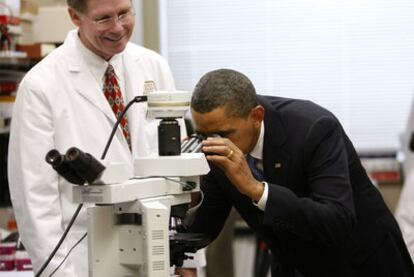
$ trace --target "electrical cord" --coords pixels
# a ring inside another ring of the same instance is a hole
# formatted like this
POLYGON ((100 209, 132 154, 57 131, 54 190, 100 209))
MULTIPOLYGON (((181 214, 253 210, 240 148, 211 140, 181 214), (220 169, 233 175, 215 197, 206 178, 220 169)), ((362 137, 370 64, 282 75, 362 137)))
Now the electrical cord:
POLYGON ((194 189, 196 185, 194 182, 185 182, 177 180, 164 176, 148 176, 146 177, 136 177, 130 178, 131 180, 138 179, 138 180, 141 179, 159 178, 163 178, 163 179, 177 183, 182 185, 183 186, 183 190, 186 191, 194 189))
POLYGON ((120 115, 117 120, 113 128, 109 138, 103 152, 101 156, 101 160, 105 160, 104 159, 106 156, 107 152, 115 134, 118 126, 123 117, 129 108, 135 103, 146 101, 147 101, 147 96, 136 96, 135 98, 128 103, 124 110, 120 115))
POLYGON ((79 213, 83 205, 82 203, 80 204, 79 204, 76 210, 63 234, 58 243, 53 250, 38 272, 36 273, 35 277, 40 277, 43 272, 54 256, 66 237, 70 229, 79 213))
POLYGON ((60 267, 65 261, 74 248, 87 236, 87 233, 85 233, 71 248, 68 252, 64 258, 61 262, 49 276, 50 277, 54 275, 60 267))
MULTIPOLYGON (((40 277, 43 272, 49 264, 66 237, 69 231, 77 217, 83 205, 81 202, 78 206, 68 225, 58 243, 48 258, 41 267, 39 271, 35 275, 35 277, 40 277)), ((121 120, 129 108, 135 103, 147 101, 147 96, 136 96, 127 104, 123 111, 118 118, 112 130, 103 152, 101 156, 101 161, 105 158, 110 145, 112 141, 118 126, 121 120)), ((52 273, 50 276, 52 276, 60 267, 69 255, 72 250, 87 236, 86 232, 82 237, 68 252, 63 260, 52 273)))

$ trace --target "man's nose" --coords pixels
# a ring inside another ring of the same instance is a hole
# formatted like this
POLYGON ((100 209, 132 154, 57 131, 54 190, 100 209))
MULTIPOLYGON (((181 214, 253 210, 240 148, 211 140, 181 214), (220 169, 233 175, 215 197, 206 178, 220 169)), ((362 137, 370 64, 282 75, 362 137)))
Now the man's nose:
POLYGON ((124 30, 124 26, 118 19, 114 19, 113 22, 112 26, 110 30, 113 31, 122 31, 124 30))

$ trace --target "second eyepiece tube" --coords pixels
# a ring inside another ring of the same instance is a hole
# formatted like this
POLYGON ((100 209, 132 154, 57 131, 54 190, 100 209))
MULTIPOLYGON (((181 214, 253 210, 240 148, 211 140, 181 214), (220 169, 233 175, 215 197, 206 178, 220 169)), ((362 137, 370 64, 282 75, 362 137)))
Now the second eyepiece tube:
POLYGON ((204 137, 199 134, 193 134, 188 138, 190 139, 185 140, 181 145, 181 152, 184 153, 194 153, 201 152, 202 146, 202 142, 204 139, 204 137))

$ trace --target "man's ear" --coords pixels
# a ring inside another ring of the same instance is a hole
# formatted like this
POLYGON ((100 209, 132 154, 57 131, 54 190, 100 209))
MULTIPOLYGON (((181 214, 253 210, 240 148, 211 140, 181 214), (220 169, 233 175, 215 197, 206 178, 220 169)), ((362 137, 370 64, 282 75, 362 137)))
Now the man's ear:
POLYGON ((77 11, 74 9, 70 7, 69 6, 68 11, 69 15, 71 19, 71 20, 75 26, 79 27, 81 23, 81 20, 77 11))
POLYGON ((264 115, 265 111, 263 106, 259 105, 257 105, 257 106, 253 108, 250 114, 252 118, 253 119, 255 124, 260 125, 264 118, 264 115))

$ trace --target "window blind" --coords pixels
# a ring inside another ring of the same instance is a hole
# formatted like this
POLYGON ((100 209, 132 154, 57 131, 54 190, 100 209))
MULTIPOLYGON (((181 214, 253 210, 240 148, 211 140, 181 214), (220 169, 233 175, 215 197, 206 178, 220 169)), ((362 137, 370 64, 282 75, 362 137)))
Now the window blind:
POLYGON ((176 80, 177 88, 191 91, 204 73, 217 68, 230 68, 243 72, 252 80, 259 94, 308 99, 330 110, 338 117, 359 152, 397 150, 400 146, 400 135, 406 127, 414 86, 414 1, 392 0, 361 1, 315 0, 249 0, 160 0, 162 54, 167 57, 176 80))

